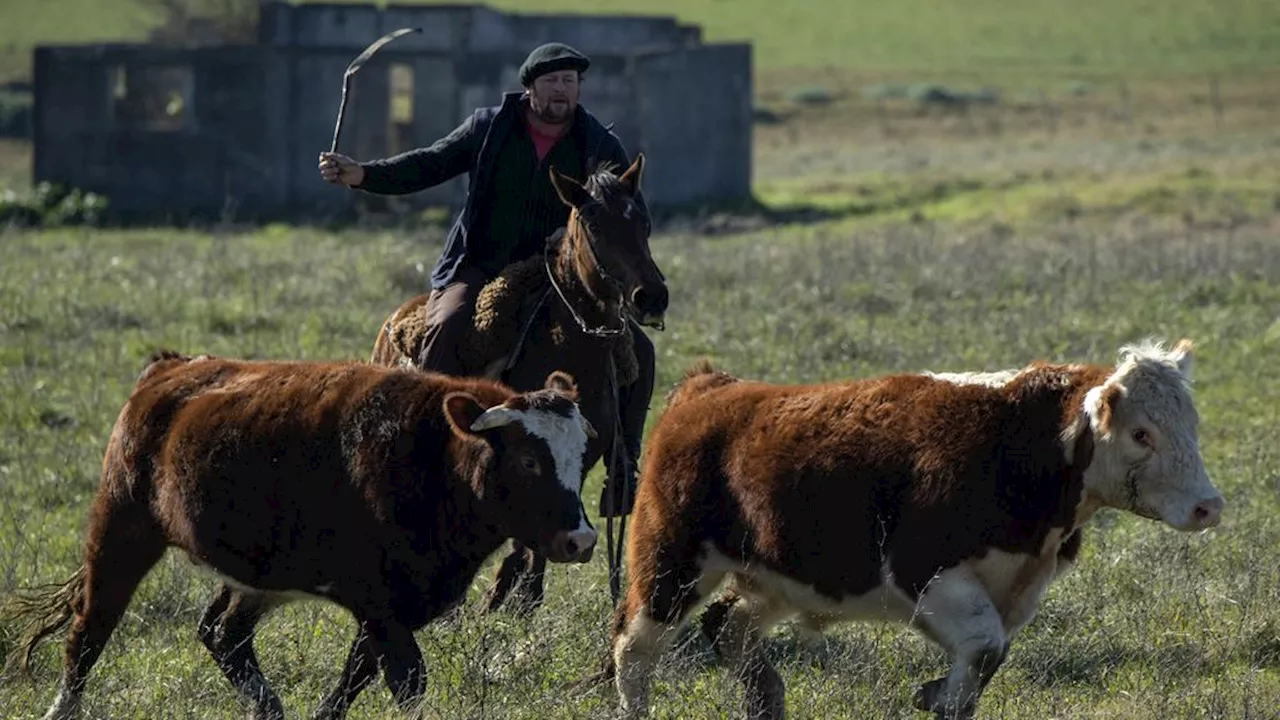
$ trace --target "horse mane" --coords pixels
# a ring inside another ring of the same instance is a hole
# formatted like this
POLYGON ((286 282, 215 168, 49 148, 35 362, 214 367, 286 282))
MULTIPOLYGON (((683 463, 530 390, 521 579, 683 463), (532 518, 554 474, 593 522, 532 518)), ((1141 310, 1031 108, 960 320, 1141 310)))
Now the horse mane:
POLYGON ((588 175, 585 186, 591 195, 601 201, 607 203, 614 198, 626 192, 620 181, 620 176, 617 172, 619 165, 609 160, 597 166, 595 170, 588 175))

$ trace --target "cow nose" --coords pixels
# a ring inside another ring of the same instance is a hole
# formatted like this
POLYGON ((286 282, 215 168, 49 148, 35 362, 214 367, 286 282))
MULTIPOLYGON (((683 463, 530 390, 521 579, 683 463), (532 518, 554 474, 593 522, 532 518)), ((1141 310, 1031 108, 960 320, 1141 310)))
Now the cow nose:
POLYGON ((1225 503, 1223 497, 1219 496, 1206 500, 1199 501, 1192 511, 1193 524, 1199 529, 1205 529, 1218 526, 1225 503))
POLYGON ((565 545, 566 555, 581 562, 586 562, 590 560, 596 541, 596 533, 591 529, 581 529, 569 533, 565 545))

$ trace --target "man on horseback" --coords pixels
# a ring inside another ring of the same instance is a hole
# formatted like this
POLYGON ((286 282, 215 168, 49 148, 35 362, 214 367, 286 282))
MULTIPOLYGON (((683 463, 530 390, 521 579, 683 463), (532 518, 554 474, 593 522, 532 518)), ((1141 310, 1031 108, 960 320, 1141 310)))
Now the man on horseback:
MULTIPOLYGON (((578 102, 581 78, 591 63, 585 55, 562 43, 547 43, 531 51, 518 73, 524 92, 505 93, 500 106, 479 108, 452 132, 431 145, 383 159, 361 163, 338 153, 321 152, 318 166, 323 179, 370 193, 396 195, 418 192, 468 172, 468 194, 432 274, 426 331, 418 364, 423 368, 454 375, 464 374, 464 358, 459 357, 460 341, 470 329, 480 289, 509 265, 543 253, 547 238, 567 224, 570 212, 553 187, 548 170, 550 166, 580 182, 605 162, 625 169, 630 162, 619 138, 578 102)), ((654 385, 654 348, 634 319, 628 319, 640 372, 634 382, 619 387, 619 409, 626 460, 623 497, 613 499, 614 516, 628 514, 633 501, 642 434, 654 385)), ((637 193, 635 203, 647 218, 648 209, 641 194, 637 193)), ((600 514, 610 505, 601 494, 600 514)))

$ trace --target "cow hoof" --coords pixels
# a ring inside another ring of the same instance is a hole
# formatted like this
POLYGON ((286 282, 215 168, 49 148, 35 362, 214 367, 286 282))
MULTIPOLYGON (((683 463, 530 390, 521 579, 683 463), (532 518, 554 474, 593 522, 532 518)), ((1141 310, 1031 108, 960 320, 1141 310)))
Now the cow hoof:
POLYGON ((914 696, 914 707, 918 710, 926 712, 938 712, 940 718, 943 711, 939 706, 939 698, 945 688, 946 678, 942 677, 928 682, 922 685, 914 696))

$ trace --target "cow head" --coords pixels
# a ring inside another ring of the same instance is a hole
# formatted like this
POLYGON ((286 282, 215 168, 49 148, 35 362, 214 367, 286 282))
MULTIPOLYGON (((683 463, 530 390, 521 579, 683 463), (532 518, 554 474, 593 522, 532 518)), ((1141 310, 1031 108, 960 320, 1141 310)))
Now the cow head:
POLYGON ((1168 351, 1155 342, 1123 347, 1115 370, 1102 384, 1091 388, 1085 396, 1079 425, 1088 424, 1093 436, 1093 456, 1084 476, 1085 489, 1094 504, 1118 508, 1161 521, 1179 530, 1197 531, 1218 525, 1225 499, 1208 477, 1198 445, 1198 414, 1189 391, 1192 361, 1192 345, 1185 338, 1168 351))
POLYGON ((581 501, 584 457, 589 437, 595 437, 595 431, 578 409, 576 385, 571 377, 557 370, 548 377, 543 390, 516 395, 500 405, 485 408, 473 395, 463 392, 449 393, 444 400, 445 411, 454 433, 489 446, 493 454, 475 488, 504 533, 536 548, 554 562, 587 562, 591 557, 597 536, 587 517, 581 501))

